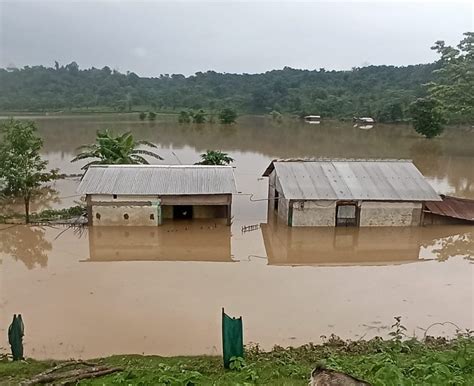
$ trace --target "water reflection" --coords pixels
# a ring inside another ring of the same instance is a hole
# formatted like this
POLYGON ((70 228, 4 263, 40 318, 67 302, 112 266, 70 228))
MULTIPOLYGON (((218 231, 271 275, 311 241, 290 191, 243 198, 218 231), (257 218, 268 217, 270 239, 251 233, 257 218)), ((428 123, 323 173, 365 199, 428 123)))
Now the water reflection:
POLYGON ((428 242, 423 243, 423 247, 427 249, 441 261, 444 261, 453 256, 462 256, 466 259, 474 262, 474 241, 473 232, 466 232, 432 240, 428 242))
MULTIPOLYGON (((58 191, 51 186, 46 186, 41 188, 38 194, 33 197, 30 203, 30 213, 32 213, 46 209, 50 209, 57 204, 61 202, 58 191)), ((5 198, 0 200, 0 215, 4 215, 6 216, 20 213, 24 213, 24 203, 23 198, 5 198)))
POLYGON ((426 227, 414 227, 354 228, 291 228, 277 222, 271 222, 267 224, 261 224, 262 233, 269 264, 274 265, 387 265, 426 261, 426 257, 421 256, 421 247, 426 248, 433 258, 444 260, 450 257, 459 255, 472 257, 473 249, 472 233, 466 232, 467 227, 440 226, 426 227))
POLYGON ((0 228, 0 253, 9 255, 17 261, 22 261, 29 270, 39 266, 43 268, 47 266, 49 252, 52 250, 52 246, 51 242, 47 241, 45 237, 45 229, 41 227, 32 227, 20 225, 14 225, 0 228))
POLYGON ((191 261, 224 262, 232 262, 231 253, 231 231, 224 221, 177 221, 168 223, 158 227, 89 227, 89 245, 90 257, 87 261, 191 261))

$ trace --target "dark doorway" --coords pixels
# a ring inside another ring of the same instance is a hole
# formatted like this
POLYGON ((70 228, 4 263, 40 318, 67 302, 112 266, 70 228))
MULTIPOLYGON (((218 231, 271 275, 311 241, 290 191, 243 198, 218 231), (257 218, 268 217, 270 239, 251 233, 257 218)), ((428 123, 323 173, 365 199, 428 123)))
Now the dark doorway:
POLYGON ((177 205, 173 206, 173 218, 176 219, 192 219, 193 217, 193 206, 189 205, 177 205))
POLYGON ((274 210, 277 211, 278 211, 279 199, 279 192, 275 189, 274 206, 274 210))
POLYGON ((336 210, 336 226, 358 226, 359 209, 355 203, 343 203, 337 205, 336 210))

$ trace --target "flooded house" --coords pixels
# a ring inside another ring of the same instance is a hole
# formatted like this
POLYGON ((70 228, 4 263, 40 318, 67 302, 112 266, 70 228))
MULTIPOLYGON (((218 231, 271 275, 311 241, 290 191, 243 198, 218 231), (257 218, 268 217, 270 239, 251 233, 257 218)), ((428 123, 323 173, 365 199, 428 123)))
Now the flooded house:
POLYGON ((157 226, 170 220, 221 219, 229 226, 231 222, 231 216, 232 196, 236 191, 233 169, 229 166, 179 165, 95 165, 88 168, 78 188, 78 192, 86 196, 86 200, 89 225, 108 226, 157 226))
POLYGON ((425 202, 442 201, 439 196, 411 161, 405 160, 327 160, 323 159, 309 160, 273 160, 262 176, 269 178, 268 203, 270 211, 274 211, 279 219, 289 226, 321 226, 325 227, 354 226, 417 226, 422 224, 425 202))

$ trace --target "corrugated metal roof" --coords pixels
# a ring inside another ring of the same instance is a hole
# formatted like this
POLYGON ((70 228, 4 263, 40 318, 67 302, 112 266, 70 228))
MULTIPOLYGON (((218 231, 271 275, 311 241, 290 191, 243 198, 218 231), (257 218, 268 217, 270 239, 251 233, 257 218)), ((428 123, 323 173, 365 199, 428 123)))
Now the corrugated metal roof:
POLYGON ((474 200, 465 199, 449 196, 442 196, 442 202, 426 202, 426 210, 434 214, 448 217, 470 221, 474 221, 474 200))
POLYGON ((411 161, 403 160, 334 160, 284 161, 273 161, 263 175, 267 176, 275 169, 285 197, 289 199, 328 200, 363 200, 394 201, 438 201, 442 200, 411 161))
POLYGON ((235 180, 232 166, 177 165, 98 165, 89 167, 78 188, 78 192, 82 194, 111 194, 134 195, 185 195, 208 194, 225 194, 236 193, 235 180))

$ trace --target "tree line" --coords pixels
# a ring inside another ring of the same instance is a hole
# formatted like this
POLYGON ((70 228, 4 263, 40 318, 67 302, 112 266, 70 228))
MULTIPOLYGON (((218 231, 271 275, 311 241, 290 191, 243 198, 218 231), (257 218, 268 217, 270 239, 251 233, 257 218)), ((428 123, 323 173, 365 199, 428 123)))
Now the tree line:
MULTIPOLYGON (((58 111, 79 110, 150 111, 147 116, 143 115, 139 118, 154 120, 156 111, 184 112, 179 118, 183 123, 189 120, 204 122, 206 114, 213 115, 232 112, 228 123, 235 119, 236 113, 318 115, 328 118, 351 118, 355 116, 370 116, 381 122, 395 122, 415 119, 422 118, 420 122, 437 121, 430 132, 436 134, 443 123, 473 123, 474 116, 474 32, 465 32, 464 37, 456 47, 448 46, 442 41, 437 41, 432 48, 441 56, 435 63, 399 67, 382 65, 353 68, 349 71, 301 70, 288 67, 259 74, 238 74, 218 73, 214 71, 200 72, 188 77, 181 74, 165 74, 158 77, 140 77, 133 72, 121 73, 108 67, 83 69, 75 62, 62 66, 56 61, 54 67, 34 66, 0 69, 0 111, 58 111), (413 102, 424 98, 414 107, 413 102)), ((223 122, 227 118, 218 117, 223 122)))
POLYGON ((348 71, 300 70, 288 67, 259 74, 230 74, 211 71, 197 73, 189 77, 179 74, 165 74, 158 77, 140 77, 133 72, 121 73, 108 67, 80 69, 77 63, 73 62, 64 66, 57 63, 54 67, 28 66, 19 69, 15 68, 0 69, 0 111, 65 111, 73 109, 93 110, 136 111, 145 106, 148 110, 161 111, 201 110, 220 111, 226 108, 232 108, 240 113, 259 114, 275 111, 299 115, 314 114, 335 118, 351 118, 355 115, 375 117, 379 121, 400 121, 408 118, 410 102, 426 93, 422 85, 434 80, 433 71, 439 68, 438 63, 414 65, 405 67, 385 66, 369 66, 348 71))

